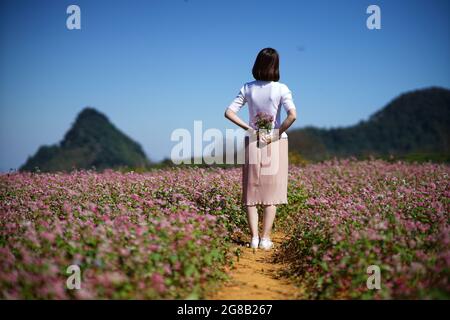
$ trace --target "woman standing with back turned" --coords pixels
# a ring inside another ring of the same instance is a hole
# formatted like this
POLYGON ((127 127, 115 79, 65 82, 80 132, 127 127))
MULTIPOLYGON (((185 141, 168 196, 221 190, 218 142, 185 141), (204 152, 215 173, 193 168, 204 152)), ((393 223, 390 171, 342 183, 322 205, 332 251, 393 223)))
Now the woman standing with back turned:
POLYGON ((270 236, 276 212, 276 205, 287 203, 288 151, 288 141, 286 131, 296 119, 296 111, 291 92, 285 84, 279 82, 279 56, 276 50, 271 48, 265 48, 260 51, 255 61, 252 71, 255 81, 245 83, 241 88, 236 97, 225 111, 225 117, 246 131, 245 144, 245 163, 243 167, 243 202, 247 209, 248 220, 252 238, 251 243, 252 248, 270 249, 273 245, 270 236), (259 132, 258 121, 261 117, 271 120, 271 130, 266 134, 259 132), (257 204, 263 205, 264 209, 263 231, 260 239, 258 231, 258 219, 257 204), (248 104, 250 125, 246 123, 235 114, 247 103, 248 104), (280 117, 282 105, 287 113, 287 117, 281 124, 280 117), (258 135, 260 143, 255 139, 258 135))

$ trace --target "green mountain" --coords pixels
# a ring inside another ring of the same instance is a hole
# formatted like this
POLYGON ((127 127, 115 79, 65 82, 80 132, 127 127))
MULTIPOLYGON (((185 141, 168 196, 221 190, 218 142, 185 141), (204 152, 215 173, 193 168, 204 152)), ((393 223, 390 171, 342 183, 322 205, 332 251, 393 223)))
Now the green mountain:
POLYGON ((310 126, 288 132, 290 141, 290 150, 295 150, 308 160, 318 161, 335 157, 339 158, 353 156, 360 158, 366 158, 370 156, 381 157, 411 157, 450 160, 450 90, 434 87, 410 92, 400 95, 379 111, 372 115, 368 119, 351 126, 326 129, 318 128, 310 126))
POLYGON ((33 171, 37 169, 47 172, 52 171, 69 171, 73 169, 93 169, 102 170, 107 168, 128 167, 139 167, 146 166, 149 162, 141 146, 119 130, 110 122, 106 116, 93 108, 87 107, 79 113, 73 125, 59 144, 48 146, 41 146, 35 155, 28 158, 26 162, 20 169, 20 171, 33 171))

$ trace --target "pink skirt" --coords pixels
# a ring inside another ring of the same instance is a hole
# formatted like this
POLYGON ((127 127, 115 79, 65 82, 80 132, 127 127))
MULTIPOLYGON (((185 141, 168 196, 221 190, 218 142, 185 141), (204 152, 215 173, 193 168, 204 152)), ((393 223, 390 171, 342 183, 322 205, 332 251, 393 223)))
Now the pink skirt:
POLYGON ((287 204, 288 166, 288 139, 282 138, 264 146, 258 146, 256 140, 254 141, 247 136, 245 139, 245 162, 243 166, 242 182, 243 186, 243 195, 242 200, 244 205, 254 205, 258 204, 267 205, 287 204))

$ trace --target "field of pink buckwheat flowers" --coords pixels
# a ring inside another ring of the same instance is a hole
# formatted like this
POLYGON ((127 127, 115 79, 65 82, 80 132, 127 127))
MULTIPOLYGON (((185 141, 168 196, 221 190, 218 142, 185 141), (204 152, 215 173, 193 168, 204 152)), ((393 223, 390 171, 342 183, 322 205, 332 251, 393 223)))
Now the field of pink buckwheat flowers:
MULTIPOLYGON (((13 173, 0 175, 0 299, 87 299, 91 298, 146 299, 202 298, 212 284, 223 279, 225 267, 233 261, 229 246, 230 242, 246 238, 246 216, 240 204, 241 190, 241 169, 199 168, 171 168, 142 173, 77 171, 72 173, 13 173), (81 290, 68 290, 66 268, 73 264, 79 265, 82 271, 81 290)), ((379 160, 357 161, 349 159, 290 168, 289 205, 279 206, 276 228, 286 233, 287 239, 275 256, 289 264, 286 275, 296 280, 307 298, 448 298, 450 294, 449 280, 450 272, 450 204, 449 165, 390 163, 379 160), (378 265, 381 270, 381 290, 367 290, 368 265, 378 265)))
POLYGON ((295 276, 306 290, 306 298, 376 298, 383 299, 450 298, 450 188, 449 179, 450 169, 449 165, 389 163, 381 161, 364 161, 340 160, 291 170, 291 182, 297 192, 291 192, 293 207, 289 208, 290 239, 284 243, 278 258, 290 262, 289 274, 295 276), (368 276, 366 268, 371 265, 378 265, 381 271, 381 290, 368 290, 366 283, 368 276))

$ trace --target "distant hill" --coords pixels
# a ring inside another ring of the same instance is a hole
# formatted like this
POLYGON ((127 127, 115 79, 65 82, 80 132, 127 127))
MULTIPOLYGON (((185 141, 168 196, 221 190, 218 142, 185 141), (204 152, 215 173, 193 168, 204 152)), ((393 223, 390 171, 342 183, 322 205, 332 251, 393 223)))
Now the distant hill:
POLYGON ((375 113, 367 120, 351 126, 339 128, 323 129, 309 126, 301 129, 292 130, 288 131, 290 142, 289 148, 298 152, 306 159, 315 161, 327 159, 333 157, 345 157, 352 156, 363 158, 370 156, 381 157, 391 156, 400 157, 416 154, 431 158, 439 157, 449 159, 450 155, 450 90, 442 88, 432 88, 417 90, 400 95, 379 111, 375 113))
POLYGON ((48 146, 41 146, 35 155, 28 158, 26 162, 19 170, 22 171, 33 171, 37 168, 41 171, 69 171, 74 168, 81 169, 90 169, 94 167, 99 170, 107 168, 128 167, 141 167, 150 163, 140 145, 116 128, 108 119, 105 115, 93 108, 87 107, 79 113, 73 125, 59 144, 48 146))

